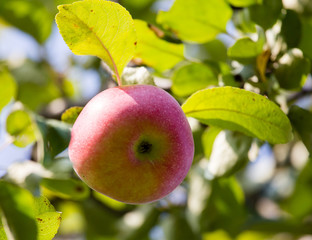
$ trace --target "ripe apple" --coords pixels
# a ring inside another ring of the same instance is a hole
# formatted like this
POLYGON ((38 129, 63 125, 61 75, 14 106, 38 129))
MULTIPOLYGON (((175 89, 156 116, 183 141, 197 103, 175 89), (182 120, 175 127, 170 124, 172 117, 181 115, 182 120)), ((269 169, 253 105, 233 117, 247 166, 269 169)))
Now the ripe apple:
POLYGON ((133 85, 116 87, 105 90, 89 101, 78 117, 73 127, 69 149, 69 156, 76 172, 82 180, 95 190, 114 199, 127 203, 137 204, 155 201, 165 196, 175 189, 184 179, 192 163, 194 151, 194 144, 191 130, 188 122, 178 102, 167 92, 157 87, 149 85, 133 85))

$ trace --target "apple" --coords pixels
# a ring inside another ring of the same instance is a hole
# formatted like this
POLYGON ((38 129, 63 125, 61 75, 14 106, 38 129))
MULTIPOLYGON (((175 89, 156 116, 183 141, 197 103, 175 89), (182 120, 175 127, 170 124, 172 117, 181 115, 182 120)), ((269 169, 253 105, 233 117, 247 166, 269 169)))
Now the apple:
POLYGON ((168 93, 162 89, 149 85, 133 85, 131 86, 122 86, 106 89, 91 99, 83 109, 73 126, 69 150, 69 157, 78 176, 91 188, 118 201, 134 204, 147 203, 161 199, 175 189, 184 179, 192 163, 194 152, 194 145, 192 133, 186 117, 177 101, 168 93))

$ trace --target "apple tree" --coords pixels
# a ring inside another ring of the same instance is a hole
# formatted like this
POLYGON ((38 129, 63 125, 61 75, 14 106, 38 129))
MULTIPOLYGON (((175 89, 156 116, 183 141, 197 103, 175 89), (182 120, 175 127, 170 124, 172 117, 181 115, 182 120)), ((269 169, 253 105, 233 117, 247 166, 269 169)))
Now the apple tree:
POLYGON ((0 6, 0 158, 0 239, 32 240, 69 239, 180 240, 239 239, 312 239, 312 158, 312 82, 311 71, 312 49, 312 2, 308 0, 123 0, 53 0, 2 0, 0 6))

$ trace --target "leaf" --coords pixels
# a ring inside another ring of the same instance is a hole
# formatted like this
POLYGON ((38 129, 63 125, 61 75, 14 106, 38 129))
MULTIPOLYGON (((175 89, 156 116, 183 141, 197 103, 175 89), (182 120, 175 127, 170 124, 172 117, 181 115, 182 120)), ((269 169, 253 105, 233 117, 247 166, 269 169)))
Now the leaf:
POLYGON ((7 236, 5 232, 5 230, 3 224, 1 220, 1 212, 0 215, 0 240, 8 240, 7 236))
POLYGON ((36 217, 38 229, 38 240, 49 240, 53 239, 57 232, 60 225, 61 219, 61 213, 57 212, 46 212, 36 217))
POLYGON ((302 33, 301 40, 299 44, 299 48, 301 49, 305 56, 310 57, 308 58, 312 59, 312 47, 311 43, 312 35, 312 22, 308 20, 303 19, 302 22, 302 33))
POLYGON ((32 0, 28 1, 12 0, 1 0, 0 11, 0 16, 8 23, 33 36, 39 43, 43 43, 49 36, 52 30, 53 16, 49 9, 45 6, 44 1, 38 1, 32 0))
POLYGON ((31 118, 27 112, 23 110, 18 110, 11 112, 6 121, 6 129, 9 134, 14 138, 14 144, 19 147, 25 147, 30 144, 34 142, 36 139, 35 131, 35 127, 33 122, 31 118))
POLYGON ((207 42, 214 39, 219 33, 226 32, 226 25, 232 15, 232 10, 225 0, 199 0, 195 1, 189 0, 176 0, 170 10, 167 12, 159 11, 157 18, 157 22, 167 28, 172 30, 181 40, 189 42, 202 43, 207 42))
POLYGON ((310 72, 310 61, 306 57, 305 59, 300 49, 291 49, 280 58, 278 64, 279 64, 275 72, 275 75, 279 83, 281 88, 288 89, 297 89, 303 86, 307 78, 307 76, 310 72))
POLYGON ((307 162, 306 166, 304 168, 298 177, 294 190, 291 196, 282 203, 282 206, 284 210, 296 217, 303 218, 306 216, 308 216, 312 209, 312 203, 310 200, 312 196, 312 191, 310 186, 312 179, 311 170, 312 172, 312 159, 310 158, 307 162))
POLYGON ((16 94, 17 86, 14 79, 6 69, 2 69, 0 66, 0 87, 1 85, 0 92, 0 111, 13 99, 11 98, 15 98, 16 94))
POLYGON ((244 133, 245 135, 256 137, 262 140, 265 140, 273 144, 276 143, 285 143, 292 139, 291 126, 287 117, 275 103, 260 95, 241 89, 230 87, 222 87, 203 90, 197 92, 187 99, 182 108, 187 116, 196 118, 201 122, 206 124, 244 133))
POLYGON ((254 60, 262 51, 264 42, 260 40, 256 42, 255 42, 248 37, 244 37, 239 39, 229 48, 227 53, 229 57, 242 63, 248 63, 254 60))
POLYGON ((248 161, 248 152, 251 146, 252 138, 248 137, 236 132, 232 132, 227 130, 224 130, 219 133, 214 140, 212 149, 207 168, 206 170, 209 176, 213 178, 218 177, 226 177, 231 175, 236 172, 244 166, 248 161))
POLYGON ((256 24, 252 21, 251 20, 250 13, 247 8, 245 8, 240 11, 235 11, 233 15, 233 22, 235 26, 238 30, 240 30, 245 33, 253 33, 257 32, 256 24))
POLYGON ((14 237, 15 240, 31 240, 36 239, 37 235, 37 227, 36 222, 34 218, 33 212, 34 200, 32 194, 26 190, 4 181, 0 181, 0 207, 3 213, 9 228, 14 237))
POLYGON ((41 186, 45 187, 44 188, 49 190, 52 194, 61 198, 68 199, 77 200, 81 200, 86 198, 89 196, 90 192, 89 188, 85 185, 82 181, 74 179, 61 179, 43 178, 41 181, 41 186))
POLYGON ((297 106, 293 105, 289 110, 288 116, 294 129, 298 132, 301 139, 304 144, 310 153, 311 155, 312 153, 312 124, 311 126, 312 120, 312 112, 309 111, 301 108, 297 106))
POLYGON ((23 65, 19 67, 12 70, 12 74, 14 77, 18 85, 18 90, 16 99, 20 101, 25 105, 32 110, 38 111, 42 107, 46 104, 57 98, 61 96, 61 92, 59 88, 56 83, 57 76, 53 69, 46 62, 42 62, 38 63, 28 60, 23 64, 23 65))
POLYGON ((228 0, 231 5, 238 7, 245 7, 256 4, 262 4, 262 1, 264 0, 228 0))
POLYGON ((66 123, 70 124, 74 124, 74 123, 79 115, 83 108, 83 107, 74 106, 76 107, 72 107, 66 110, 61 116, 61 120, 66 123))
POLYGON ((124 68, 133 56, 136 43, 136 38, 133 20, 128 12, 120 5, 111 1, 97 0, 85 0, 66 5, 62 5, 58 6, 59 12, 56 16, 56 21, 61 34, 64 40, 72 52, 78 55, 93 55, 102 59, 114 72, 118 79, 124 68))
POLYGON ((263 1, 262 5, 258 5, 258 4, 250 6, 249 9, 251 19, 257 24, 264 28, 264 30, 266 30, 273 26, 279 17, 280 16, 283 5, 282 4, 282 0, 263 0, 263 1))
POLYGON ((197 91, 212 85, 218 85, 218 81, 217 77, 211 68, 207 65, 199 63, 191 63, 183 66, 174 71, 172 78, 172 89, 173 93, 179 96, 188 96, 197 91))
POLYGON ((183 53, 184 52, 184 48, 183 44, 171 43, 159 38, 148 26, 148 23, 141 20, 134 20, 138 40, 137 47, 135 54, 135 61, 146 65, 152 67, 156 70, 160 72, 170 69, 180 62, 185 60, 183 53))
POLYGON ((38 240, 49 240, 54 238, 60 225, 61 217, 61 213, 55 211, 54 207, 51 204, 47 198, 43 196, 40 196, 35 198, 35 210, 34 215, 35 213, 38 229, 38 240))
POLYGON ((227 58, 227 49, 225 45, 219 39, 215 39, 213 40, 203 44, 191 44, 185 43, 185 55, 187 59, 193 59, 204 60, 221 61, 225 62, 227 58))
POLYGON ((260 79, 262 82, 266 82, 267 81, 266 76, 267 64, 269 60, 271 55, 271 51, 269 50, 265 50, 259 55, 258 55, 256 60, 257 70, 260 77, 260 79))
POLYGON ((71 137, 70 125, 67 124, 60 121, 49 119, 51 120, 47 120, 39 116, 37 116, 36 120, 38 128, 40 131, 42 138, 42 143, 40 142, 42 146, 39 145, 43 151, 41 158, 45 167, 51 166, 55 156, 67 148, 71 137))
POLYGON ((204 132, 202 136, 202 143, 204 151, 205 156, 208 160, 209 159, 212 151, 214 142, 219 133, 223 130, 222 129, 218 127, 210 126, 204 132))
POLYGON ((46 197, 41 195, 42 196, 35 197, 34 202, 35 206, 34 208, 34 212, 35 216, 41 215, 41 214, 49 212, 55 212, 55 208, 54 207, 46 197))
POLYGON ((282 21, 281 31, 281 35, 282 35, 286 43, 288 48, 293 48, 298 47, 301 38, 302 32, 302 26, 301 21, 298 14, 295 11, 287 9, 286 11, 287 11, 285 16, 282 21))
POLYGON ((194 240, 201 239, 200 237, 196 235, 192 229, 187 217, 183 209, 173 209, 161 223, 163 226, 165 238, 163 239, 178 240, 187 240, 191 239, 194 240))
POLYGON ((233 236, 237 235, 242 227, 246 221, 247 215, 244 204, 244 193, 240 186, 238 182, 234 177, 227 178, 217 179, 211 182, 211 194, 205 205, 203 209, 200 213, 200 223, 201 231, 210 231, 213 229, 222 229, 226 231, 234 240, 233 236), (209 218, 206 216, 209 215, 209 218))

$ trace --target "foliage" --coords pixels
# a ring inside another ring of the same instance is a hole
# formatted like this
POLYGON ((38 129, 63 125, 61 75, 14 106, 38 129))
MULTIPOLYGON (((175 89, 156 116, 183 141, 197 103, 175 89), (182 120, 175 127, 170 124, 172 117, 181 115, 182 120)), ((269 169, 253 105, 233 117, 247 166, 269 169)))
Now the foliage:
MULTIPOLYGON (((175 0, 170 7, 170 1, 138 0, 113 2, 104 0, 57 0, 53 1, 35 0, 26 1, 2 0, 0 7, 0 32, 10 29, 19 29, 21 36, 29 36, 37 45, 39 57, 14 61, 0 52, 0 110, 5 138, 0 144, 0 151, 4 152, 13 145, 18 149, 32 147, 31 161, 10 164, 0 181, 0 239, 74 239, 177 239, 295 239, 312 234, 311 170, 312 132, 312 82, 311 71, 312 49, 312 2, 295 0, 293 5, 281 0, 175 0), (172 193, 160 201, 144 205, 129 205, 121 203, 95 192, 84 184, 74 172, 66 150, 69 145, 71 126, 90 97, 81 94, 88 79, 75 80, 74 71, 80 73, 93 72, 100 80, 100 90, 119 84, 155 83, 173 95, 181 105, 191 124, 195 143, 195 153, 193 165, 185 181, 172 193), (68 55, 68 67, 60 72, 49 58, 49 45, 56 23, 65 43, 74 54, 87 56, 68 55), (169 6, 158 7, 164 3, 169 6)), ((9 161, 11 156, 7 154, 0 164, 9 161)))

